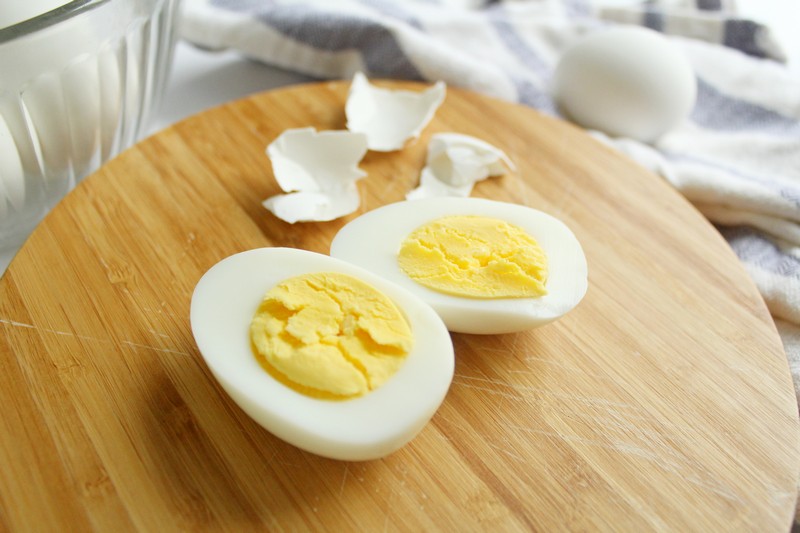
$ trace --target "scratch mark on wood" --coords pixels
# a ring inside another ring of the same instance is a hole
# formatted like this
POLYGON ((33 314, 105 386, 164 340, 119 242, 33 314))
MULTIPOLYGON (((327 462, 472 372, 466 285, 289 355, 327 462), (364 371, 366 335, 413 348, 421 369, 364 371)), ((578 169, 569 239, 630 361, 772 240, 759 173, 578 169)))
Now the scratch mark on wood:
POLYGON ((457 382, 455 378, 452 383, 452 386, 460 386, 468 389, 486 392, 498 397, 505 398, 517 401, 532 402, 536 399, 531 396, 525 396, 518 393, 512 393, 504 392, 488 386, 480 386, 468 383, 457 382))
POLYGON ((745 503, 733 490, 716 480, 704 480, 696 473, 697 468, 703 468, 700 464, 692 461, 688 458, 674 454, 676 460, 668 460, 654 451, 643 448, 634 444, 619 441, 605 442, 573 435, 567 435, 525 426, 509 426, 510 428, 523 432, 532 433, 568 442, 573 442, 588 446, 601 448, 640 458, 653 464, 665 472, 671 473, 696 486, 713 493, 729 501, 740 504, 745 503))
POLYGON ((182 253, 179 259, 179 261, 183 259, 187 256, 189 252, 192 248, 196 239, 196 235, 194 232, 190 232, 187 234, 187 238, 185 242, 185 246, 183 248, 182 253))
POLYGON ((346 464, 345 467, 342 480, 340 487, 339 496, 341 497, 343 494, 346 482, 349 472, 349 465, 346 464))
POLYGON ((149 332, 155 335, 165 339, 169 339, 169 337, 167 334, 159 332, 153 329, 149 329, 149 332))
POLYGON ((168 316, 177 319, 184 319, 184 317, 171 312, 166 310, 166 302, 161 302, 161 308, 143 307, 142 306, 141 310, 147 313, 151 313, 168 316))
POLYGON ((5 319, 0 319, 0 323, 6 324, 15 327, 20 327, 27 328, 36 329, 36 327, 30 324, 27 324, 14 321, 5 319))
POLYGON ((83 340, 95 342, 101 342, 110 343, 110 340, 76 334, 71 332, 55 330, 46 328, 42 328, 31 324, 22 323, 6 319, 0 319, 0 323, 15 327, 30 329, 39 332, 60 336, 71 337, 83 340))
POLYGON ((189 356, 189 353, 176 350, 172 350, 168 349, 155 347, 153 346, 135 343, 126 340, 121 343, 133 348, 138 348, 150 350, 163 353, 174 354, 178 355, 189 356))
MULTIPOLYGON (((102 343, 112 343, 111 339, 106 339, 81 335, 70 332, 38 327, 32 324, 22 323, 7 319, 0 319, 0 324, 4 324, 9 326, 30 329, 35 331, 60 336, 69 337, 87 341, 102 343)), ((187 356, 192 355, 186 352, 157 347, 149 345, 136 343, 130 341, 124 340, 122 344, 135 349, 145 349, 163 353, 187 356)), ((151 332, 165 338, 169 337, 152 331, 151 332)))
POLYGON ((525 463, 526 462, 524 458, 512 452, 505 448, 496 445, 491 442, 487 441, 490 446, 496 450, 506 455, 519 462, 525 463))
MULTIPOLYGON (((576 373, 603 380, 613 380, 612 377, 606 374, 591 373, 571 365, 566 364, 562 362, 550 359, 529 355, 524 358, 525 361, 533 361, 540 362, 563 369, 567 371, 576 373)), ((510 370, 511 373, 528 374, 535 374, 535 372, 528 370, 510 370)))
MULTIPOLYGON (((499 348, 488 346, 482 346, 481 351, 485 354, 499 354, 505 357, 509 353, 508 349, 499 348)), ((513 351, 513 346, 512 349, 513 351)))
POLYGON ((641 435, 647 435, 655 437, 660 437, 659 433, 646 429, 636 422, 642 422, 650 424, 657 423, 659 427, 668 427, 684 431, 692 431, 692 428, 684 425, 680 425, 663 419, 644 416, 633 415, 628 413, 623 414, 613 409, 608 409, 605 413, 612 418, 604 418, 594 415, 593 420, 607 428, 615 428, 626 431, 633 431, 641 435))
POLYGON ((566 399, 597 406, 611 406, 621 408, 628 408, 638 410, 636 406, 631 405, 620 402, 616 402, 602 398, 598 398, 572 394, 563 393, 531 386, 522 386, 493 379, 468 376, 456 374, 453 381, 453 385, 457 385, 478 390, 505 397, 521 400, 533 399, 527 393, 539 394, 557 398, 566 399), (498 386, 507 389, 511 389, 515 393, 502 392, 497 389, 498 386), (477 385, 469 382, 477 382, 486 386, 477 385))

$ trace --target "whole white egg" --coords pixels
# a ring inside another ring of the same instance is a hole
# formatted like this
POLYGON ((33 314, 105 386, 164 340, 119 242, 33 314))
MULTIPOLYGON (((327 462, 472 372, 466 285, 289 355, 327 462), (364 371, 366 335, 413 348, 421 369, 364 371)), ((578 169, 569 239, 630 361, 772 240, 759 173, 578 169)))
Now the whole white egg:
POLYGON ((462 198, 450 197, 398 202, 375 209, 351 221, 338 232, 331 244, 331 256, 360 266, 397 284, 418 296, 433 307, 451 331, 478 334, 495 334, 522 331, 546 324, 563 316, 580 302, 588 289, 587 264, 581 245, 573 233, 563 222, 543 212, 521 205, 476 198, 462 198), (451 295, 428 288, 414 281, 402 271, 398 263, 398 253, 402 243, 410 233, 420 226, 437 219, 455 215, 471 215, 498 219, 517 226, 535 239, 547 257, 549 274, 546 283, 547 294, 539 297, 483 299, 451 295))
POLYGON ((448 332, 441 320, 431 308, 414 295, 376 275, 348 263, 318 253, 286 248, 264 248, 243 252, 224 259, 207 271, 196 285, 191 302, 191 326, 198 348, 211 371, 226 392, 253 419, 276 436, 300 448, 319 455, 340 460, 369 460, 386 456, 409 442, 431 418, 443 400, 451 382, 454 370, 453 346, 448 332), (267 290, 286 279, 313 272, 330 272, 346 274, 371 285, 392 300, 408 321, 414 339, 413 346, 399 370, 380 387, 362 396, 347 400, 329 400, 310 397, 294 390, 276 380, 260 366, 251 347, 249 325, 267 290))
POLYGON ((697 90, 694 72, 686 56, 668 39, 654 30, 632 26, 616 26, 591 33, 569 48, 560 59, 554 75, 553 94, 562 111, 574 122, 586 128, 599 130, 613 137, 626 137, 645 142, 653 142, 686 118, 693 108, 697 90))

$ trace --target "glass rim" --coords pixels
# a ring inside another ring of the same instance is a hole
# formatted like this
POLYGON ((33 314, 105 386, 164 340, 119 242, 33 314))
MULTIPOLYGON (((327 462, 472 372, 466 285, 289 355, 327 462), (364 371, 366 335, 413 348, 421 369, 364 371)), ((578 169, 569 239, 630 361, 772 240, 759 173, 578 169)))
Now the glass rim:
POLYGON ((82 12, 88 11, 112 0, 71 0, 65 4, 48 11, 0 29, 0 44, 22 37, 27 36, 71 18, 82 12))

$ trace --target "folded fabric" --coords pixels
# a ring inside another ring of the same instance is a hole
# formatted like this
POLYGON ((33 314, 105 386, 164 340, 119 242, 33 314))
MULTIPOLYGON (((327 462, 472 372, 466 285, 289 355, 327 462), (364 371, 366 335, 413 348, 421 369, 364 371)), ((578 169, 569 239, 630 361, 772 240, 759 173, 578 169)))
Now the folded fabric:
POLYGON ((685 52, 695 70, 698 84, 698 98, 690 118, 652 145, 597 135, 669 181, 718 226, 755 281, 778 325, 800 397, 800 178, 800 80, 779 63, 785 57, 767 27, 737 17, 731 0, 648 2, 641 7, 593 10, 589 2, 578 0, 479 1, 475 0, 338 0, 185 0, 181 24, 183 38, 205 48, 234 49, 253 59, 318 78, 349 78, 359 70, 370 76, 439 81, 533 107, 547 114, 560 115, 548 88, 560 54, 581 35, 612 23, 641 24, 665 33, 685 52))

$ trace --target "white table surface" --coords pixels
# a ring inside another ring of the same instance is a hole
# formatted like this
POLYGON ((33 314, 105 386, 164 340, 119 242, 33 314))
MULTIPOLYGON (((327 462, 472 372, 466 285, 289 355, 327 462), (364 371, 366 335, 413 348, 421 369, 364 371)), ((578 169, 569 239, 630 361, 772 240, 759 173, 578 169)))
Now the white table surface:
MULTIPOLYGON (((198 49, 184 42, 179 42, 176 48, 172 72, 160 109, 151 126, 150 134, 180 120, 220 104, 258 92, 298 83, 313 81, 313 79, 243 58, 233 51, 211 52, 198 49)), ((768 24, 789 54, 789 68, 800 75, 800 31, 796 28, 800 22, 800 0, 741 0, 738 4, 741 15, 768 24)), ((15 252, 0 252, 0 275, 5 271, 15 252)), ((600 3, 611 5, 631 4, 634 0, 596 0, 600 3)))

